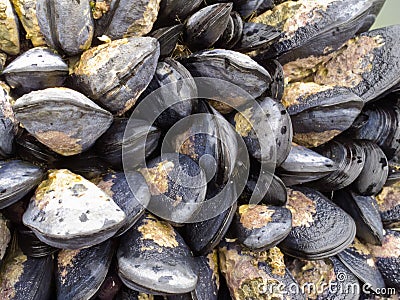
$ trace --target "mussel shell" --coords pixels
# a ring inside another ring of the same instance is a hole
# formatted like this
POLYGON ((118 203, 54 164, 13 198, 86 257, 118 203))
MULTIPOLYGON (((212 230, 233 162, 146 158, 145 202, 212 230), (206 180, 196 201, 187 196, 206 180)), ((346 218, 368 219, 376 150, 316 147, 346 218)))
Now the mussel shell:
POLYGON ((2 261, 6 253, 6 251, 10 242, 11 238, 11 232, 10 234, 9 224, 8 220, 4 218, 3 214, 0 213, 0 262, 2 261))
POLYGON ((26 211, 23 216, 23 224, 30 227, 40 240, 54 247, 66 249, 78 249, 95 245, 100 243, 113 236, 124 223, 126 218, 125 214, 112 199, 94 184, 80 176, 67 170, 57 170, 49 172, 47 179, 40 184, 26 211))
POLYGON ((392 161, 388 161, 389 171, 387 180, 385 184, 385 186, 389 186, 396 183, 396 182, 400 181, 400 164, 397 163, 392 161))
POLYGON ((277 170, 277 172, 284 183, 288 186, 292 186, 316 180, 326 176, 337 170, 337 167, 334 161, 307 148, 293 143, 289 154, 285 161, 281 164, 277 170))
POLYGON ((193 12, 202 4, 202 0, 162 0, 160 4, 160 9, 158 17, 158 21, 162 23, 169 23, 172 21, 183 20, 193 12))
POLYGON ((119 273, 118 274, 125 285, 132 289, 144 292, 149 292, 153 294, 173 294, 190 292, 195 289, 198 278, 191 253, 181 237, 170 224, 158 220, 150 214, 145 214, 133 227, 122 236, 119 248, 117 254, 119 273))
POLYGON ((0 86, 0 122, 3 124, 0 127, 0 158, 6 158, 10 156, 14 153, 14 139, 17 132, 17 123, 14 116, 13 110, 11 104, 9 100, 7 91, 0 86))
POLYGON ((48 245, 39 240, 36 236, 33 231, 26 227, 18 228, 17 235, 18 239, 18 243, 21 249, 24 254, 30 257, 34 257, 38 258, 43 257, 50 255, 58 250, 58 249, 48 245))
POLYGON ((2 18, 0 22, 0 51, 5 52, 11 55, 17 55, 20 51, 19 26, 18 19, 14 11, 10 0, 1 0, 0 3, 2 7, 2 18))
POLYGON ((123 286, 121 290, 117 295, 115 299, 116 300, 153 300, 155 299, 153 295, 145 294, 131 289, 125 286, 123 286))
POLYGON ((232 8, 232 3, 218 3, 204 7, 188 18, 186 22, 185 39, 190 48, 197 49, 203 49, 210 48, 221 37, 227 26, 232 8))
POLYGON ((253 51, 257 50, 260 51, 269 47, 273 43, 277 41, 281 37, 281 32, 274 27, 268 25, 256 23, 249 23, 245 22, 243 25, 243 29, 242 36, 238 43, 233 47, 237 51, 244 52, 244 53, 253 51))
POLYGON ((400 267, 400 233, 396 231, 386 230, 382 244, 382 247, 377 246, 369 245, 373 256, 375 258, 376 264, 383 277, 384 280, 389 287, 395 287, 399 292, 400 288, 400 277, 399 273, 400 267))
POLYGON ((387 180, 389 171, 388 162, 386 157, 382 150, 374 143, 369 141, 357 141, 363 148, 365 152, 365 162, 364 167, 357 179, 354 181, 353 186, 358 193, 362 195, 375 195, 380 192, 387 180))
POLYGON ((271 75, 273 81, 271 84, 270 91, 271 97, 277 100, 281 101, 284 93, 284 74, 282 65, 280 64, 278 60, 272 59, 267 59, 269 60, 264 60, 260 62, 259 62, 271 75))
POLYGON ((336 254, 348 246, 354 238, 356 233, 356 227, 352 218, 344 211, 333 203, 320 193, 308 188, 298 188, 295 190, 289 190, 289 198, 287 206, 292 212, 292 224, 293 228, 287 238, 280 244, 280 248, 287 254, 291 256, 307 259, 322 259, 336 254))
POLYGON ((305 299, 304 295, 299 292, 300 288, 286 268, 284 262, 283 255, 277 247, 261 252, 254 252, 234 242, 225 242, 220 244, 219 249, 219 261, 220 269, 226 280, 232 299, 261 299, 268 295, 273 294, 282 299, 305 299), (276 286, 280 286, 279 290, 276 286))
POLYGON ((368 196, 361 196, 350 190, 335 191, 333 201, 349 214, 354 220, 356 224, 356 236, 365 242, 377 245, 381 244, 383 237, 383 224, 378 209, 378 205, 374 197, 368 196))
POLYGON ((314 299, 321 300, 325 299, 340 300, 355 300, 359 299, 360 293, 360 286, 357 278, 335 257, 331 257, 323 260, 318 260, 314 261, 295 259, 288 265, 288 268, 299 285, 304 288, 305 292, 310 299, 314 299))
POLYGON ((97 186, 103 190, 106 194, 110 196, 126 215, 126 219, 116 234, 117 237, 122 234, 132 227, 136 221, 140 218, 144 211, 150 200, 150 191, 144 178, 139 172, 127 172, 126 174, 122 172, 116 173, 109 173, 102 176, 101 181, 97 183, 97 186), (129 179, 129 184, 126 178, 127 176, 129 179))
POLYGON ((237 238, 237 240, 249 249, 260 250, 272 248, 282 241, 290 233, 292 226, 292 216, 290 210, 286 208, 262 205, 241 205, 238 208, 231 226, 230 230, 233 236, 237 238))
POLYGON ((109 240, 101 244, 86 249, 72 250, 62 250, 58 253, 57 258, 56 282, 57 292, 57 299, 90 299, 99 289, 107 274, 114 252, 113 242, 109 240))
POLYGON ((94 23, 88 1, 75 1, 37 0, 36 10, 38 22, 41 31, 48 45, 52 48, 65 53, 70 56, 77 55, 90 47, 92 41, 94 30, 94 23))
POLYGON ((138 165, 142 162, 140 155, 143 144, 145 144, 145 155, 146 157, 150 156, 157 147, 161 133, 156 127, 149 125, 146 121, 137 119, 129 121, 129 130, 126 130, 128 123, 128 119, 122 118, 115 118, 112 125, 110 127, 96 142, 94 148, 97 153, 115 169, 122 169, 123 165, 122 158, 123 147, 126 154, 133 158, 129 160, 129 166, 134 167, 138 165))
POLYGON ((378 290, 382 288, 385 288, 385 284, 381 274, 378 268, 374 262, 374 258, 368 248, 356 239, 355 239, 351 245, 341 252, 337 254, 338 257, 345 266, 350 269, 352 273, 358 277, 362 282, 368 284, 372 291, 378 290))
POLYGON ((19 98, 14 105, 14 109, 17 120, 22 123, 26 130, 30 133, 42 143, 61 155, 68 156, 81 153, 91 147, 97 139, 108 129, 112 122, 112 115, 107 111, 98 106, 82 94, 71 89, 63 88, 48 88, 48 89, 32 92, 19 98))
POLYGON ((247 18, 251 16, 253 14, 264 10, 271 9, 274 5, 274 1, 272 0, 247 0, 249 1, 241 0, 233 0, 235 7, 235 8, 240 14, 243 18, 247 18))
POLYGON ((221 48, 228 49, 232 49, 240 40, 242 36, 243 32, 243 21, 239 14, 235 11, 232 11, 226 28, 224 32, 216 44, 216 47, 221 48))
POLYGON ((0 298, 3 299, 28 300, 48 300, 52 299, 51 291, 53 274, 53 260, 52 256, 48 256, 40 258, 34 258, 24 255, 20 249, 13 247, 12 251, 11 251, 3 263, 0 273, 0 298))
POLYGON ((112 112, 121 115, 132 107, 140 95, 146 88, 153 76, 155 71, 160 51, 159 44, 155 38, 149 37, 130 37, 132 38, 116 40, 90 49, 82 54, 79 62, 74 71, 74 85, 78 88, 86 95, 95 100, 112 112))
POLYGON ((14 203, 19 200, 35 187, 39 184, 44 175, 44 170, 30 163, 18 160, 11 160, 9 161, 0 161, 0 175, 1 179, 0 184, 0 208, 2 209, 14 203))
POLYGON ((63 86, 65 80, 68 75, 68 66, 59 55, 47 48, 41 47, 37 47, 29 50, 19 56, 8 65, 3 71, 7 82, 12 88, 17 89, 21 93, 28 93, 34 90, 38 90, 52 87, 63 86))
POLYGON ((160 57, 166 57, 170 55, 175 48, 178 41, 183 31, 184 26, 183 24, 179 24, 173 26, 160 28, 150 33, 149 36, 153 37, 157 39, 160 45, 160 57))
POLYGON ((383 188, 381 192, 376 197, 377 203, 381 218, 385 228, 400 228, 400 183, 396 183, 394 184, 383 188))

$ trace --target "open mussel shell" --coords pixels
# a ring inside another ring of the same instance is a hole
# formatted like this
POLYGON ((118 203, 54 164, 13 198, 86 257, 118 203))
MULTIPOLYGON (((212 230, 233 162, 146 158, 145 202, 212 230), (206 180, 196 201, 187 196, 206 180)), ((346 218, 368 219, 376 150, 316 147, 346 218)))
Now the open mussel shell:
POLYGON ((92 41, 94 30, 94 23, 91 12, 90 4, 86 1, 76 1, 78 2, 47 0, 37 0, 36 13, 41 32, 45 38, 46 42, 51 48, 64 53, 70 56, 77 55, 90 47, 92 41))
POLYGON ((355 222, 356 226, 356 236, 365 242, 377 245, 381 244, 383 237, 383 224, 378 209, 378 205, 374 197, 358 195, 358 194, 350 190, 341 190, 334 193, 333 201, 349 214, 355 222))
POLYGON ((44 257, 50 255, 58 250, 58 249, 48 245, 38 239, 34 232, 28 228, 24 226, 25 227, 18 228, 17 231, 18 243, 21 249, 24 254, 30 257, 44 257))
POLYGON ((6 253, 6 251, 10 242, 11 238, 11 233, 9 227, 9 221, 5 218, 4 218, 3 214, 0 213, 0 262, 2 261, 6 253))
POLYGON ((217 40, 221 37, 227 26, 232 8, 232 3, 219 3, 207 6, 201 9, 187 19, 186 23, 185 40, 189 47, 195 49, 204 49, 209 48, 214 45, 217 40))
POLYGON ((188 156, 176 153, 166 153, 161 156, 151 160, 146 167, 139 170, 145 178, 150 190, 151 198, 148 208, 151 211, 155 211, 165 219, 178 223, 188 222, 200 207, 205 198, 207 185, 206 181, 206 177, 202 168, 188 156))
POLYGON ((382 244, 382 247, 377 246, 369 245, 369 248, 376 262, 376 264, 387 286, 396 288, 398 292, 400 289, 400 277, 399 273, 400 267, 400 234, 398 231, 386 230, 382 244))
POLYGON ((258 23, 249 23, 245 22, 243 25, 243 29, 241 38, 237 44, 234 47, 235 50, 245 53, 257 50, 260 51, 269 47, 273 43, 277 41, 280 37, 281 33, 276 27, 258 23))
POLYGON ((28 93, 34 90, 38 90, 53 87, 62 86, 68 75, 68 66, 58 54, 47 48, 41 47, 37 47, 31 49, 19 56, 8 65, 2 72, 8 84, 20 93, 28 93))
POLYGON ((145 153, 146 158, 153 153, 158 144, 161 133, 156 127, 149 125, 146 121, 138 119, 132 120, 129 121, 129 130, 126 130, 128 123, 128 119, 124 118, 115 118, 112 125, 110 127, 96 142, 94 148, 97 154, 98 154, 115 169, 122 169, 123 165, 122 158, 123 147, 126 155, 133 158, 129 160, 129 166, 133 168, 142 162, 140 154, 144 143, 145 153))
POLYGON ((289 154, 285 161, 278 167, 277 172, 282 181, 288 186, 292 186, 316 180, 326 176, 337 170, 336 165, 334 161, 307 148, 293 143, 289 154))
POLYGON ((288 264, 288 268, 295 279, 301 287, 311 286, 315 288, 305 288, 304 290, 307 295, 308 299, 312 299, 321 300, 325 299, 340 300, 358 300, 360 295, 360 286, 357 278, 335 257, 328 258, 314 261, 310 260, 295 259, 288 264))
POLYGON ((3 263, 0 272, 0 298, 3 299, 26 300, 48 300, 52 299, 52 292, 53 264, 53 260, 52 256, 48 256, 40 258, 34 258, 27 256, 13 243, 9 253, 3 263))
MULTIPOLYGON (((262 67, 248 56, 234 51, 221 49, 216 49, 212 50, 208 50, 195 53, 183 61, 184 66, 189 70, 194 77, 203 77, 214 78, 227 81, 236 85, 247 92, 255 99, 269 90, 272 79, 269 73, 262 67)), ((226 102, 232 102, 235 107, 248 103, 249 99, 240 95, 236 93, 229 84, 225 89, 222 85, 219 90, 214 93, 226 102)))
POLYGON ((50 171, 47 179, 40 184, 31 200, 28 208, 23 216, 23 224, 30 227, 40 240, 54 247, 66 249, 78 249, 95 245, 105 241, 116 233, 126 221, 126 215, 116 203, 105 193, 94 184, 80 176, 64 169, 50 171))
POLYGON ((385 284, 383 278, 374 261, 374 258, 368 248, 358 240, 354 239, 353 243, 341 252, 337 254, 338 257, 345 266, 364 283, 373 291, 385 288, 385 284))
POLYGON ((252 251, 235 242, 229 241, 220 244, 219 249, 219 264, 221 272, 225 278, 232 298, 236 300, 243 299, 261 299, 268 295, 272 294, 281 299, 305 299, 304 295, 299 293, 300 289, 288 270, 286 269, 282 252, 276 247, 264 251, 258 252, 252 251))
POLYGON ((290 233, 292 226, 292 216, 290 210, 284 207, 269 206, 263 205, 241 205, 238 208, 231 226, 230 231, 237 240, 249 249, 260 250, 272 248, 282 241, 290 233))
POLYGON ((375 143, 368 141, 357 141, 358 144, 363 147, 365 154, 365 163, 363 169, 358 177, 353 184, 354 189, 361 195, 375 195, 381 191, 387 180, 389 171, 388 162, 386 157, 384 153, 375 143))
POLYGON ((315 147, 325 143, 349 128, 360 113, 364 105, 363 100, 348 89, 339 87, 326 87, 310 82, 296 82, 286 86, 283 96, 282 102, 286 107, 291 117, 294 131, 294 141, 301 145, 309 147, 315 147))
POLYGON ((117 40, 89 49, 82 54, 79 62, 74 71, 74 85, 86 95, 99 103, 115 114, 121 115, 132 107, 150 82, 154 74, 159 56, 160 50, 158 41, 154 38, 150 37, 132 37, 130 38, 117 40))
POLYGON ((15 136, 17 132, 17 123, 15 119, 14 114, 7 91, 0 86, 0 122, 3 124, 0 127, 0 158, 6 158, 10 156, 14 153, 15 148, 14 143, 15 136))
POLYGON ((387 187, 384 187, 380 193, 376 197, 376 199, 381 218, 385 228, 400 229, 400 184, 399 182, 387 187))
POLYGON ((19 98, 14 105, 14 111, 17 119, 24 127, 31 134, 42 143, 61 155, 68 156, 81 153, 91 147, 97 139, 108 129, 112 122, 112 115, 107 111, 98 106, 82 94, 71 89, 65 88, 49 88, 44 90, 34 91, 19 98))
POLYGON ((149 36, 150 36, 157 39, 160 45, 160 57, 166 57, 170 55, 173 51, 174 50, 181 35, 183 31, 184 26, 183 24, 179 24, 173 26, 160 28, 150 33, 149 36))
POLYGON ((44 175, 44 170, 30 163, 19 160, 12 160, 8 161, 0 161, 0 175, 1 179, 0 184, 0 208, 2 209, 16 202, 31 191, 34 187, 38 185, 42 179, 44 175))
POLYGON ((138 172, 126 172, 126 174, 122 172, 112 173, 108 173, 101 177, 101 179, 97 184, 97 186, 113 199, 113 200, 121 209, 125 214, 126 218, 124 223, 115 235, 118 236, 125 232, 140 218, 144 211, 150 200, 150 192, 144 177, 138 172), (129 184, 126 178, 128 176, 130 184, 129 184))
POLYGON ((326 176, 316 181, 310 183, 308 184, 322 191, 327 191, 338 190, 348 186, 356 180, 364 168, 365 162, 365 152, 359 144, 349 141, 346 142, 332 141, 315 149, 318 153, 333 160, 337 168, 337 169, 326 176))
POLYGON ((198 280, 197 271, 197 267, 194 265, 193 258, 189 249, 182 238, 168 222, 160 221, 150 214, 145 214, 133 227, 122 236, 119 248, 117 253, 118 265, 118 274, 125 285, 132 289, 153 294, 181 294, 189 292, 195 289, 198 280))
POLYGON ((287 207, 292 213, 292 224, 293 228, 288 236, 279 246, 285 253, 291 256, 307 259, 322 259, 334 255, 347 247, 354 239, 356 232, 356 227, 352 218, 344 211, 320 193, 308 188, 298 188, 295 190, 289 190, 289 197, 287 207))
POLYGON ((57 299, 89 299, 97 293, 107 274, 114 252, 113 242, 109 240, 103 243, 86 249, 70 250, 61 250, 57 255, 56 285, 57 291, 57 299))

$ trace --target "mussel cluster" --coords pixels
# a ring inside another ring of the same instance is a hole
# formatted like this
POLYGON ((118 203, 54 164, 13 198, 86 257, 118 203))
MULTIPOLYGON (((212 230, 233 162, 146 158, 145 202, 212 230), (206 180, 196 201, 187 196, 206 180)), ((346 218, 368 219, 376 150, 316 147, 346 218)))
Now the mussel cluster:
POLYGON ((397 299, 400 292, 400 25, 370 30, 385 0, 80 0, 0 0, 0 299, 43 300, 51 299, 76 300, 88 299, 109 300, 160 299, 179 300, 336 299, 397 299))

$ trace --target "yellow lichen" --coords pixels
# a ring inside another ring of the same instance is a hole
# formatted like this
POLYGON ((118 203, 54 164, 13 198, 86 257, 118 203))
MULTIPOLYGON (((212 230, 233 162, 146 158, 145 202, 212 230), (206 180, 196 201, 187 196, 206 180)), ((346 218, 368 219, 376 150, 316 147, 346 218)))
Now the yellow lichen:
POLYGON ((160 221, 153 217, 149 215, 144 221, 143 225, 139 226, 138 230, 142 235, 141 240, 150 240, 160 246, 163 247, 176 248, 179 244, 176 238, 176 233, 172 226, 168 222, 160 221))
POLYGON ((134 21, 129 27, 124 37, 141 36, 143 36, 150 32, 153 26, 153 25, 157 18, 161 0, 149 0, 141 18, 134 21))
POLYGON ((248 229, 254 229, 261 228, 265 226, 271 222, 273 214, 276 212, 270 209, 264 205, 241 205, 239 208, 240 221, 241 225, 248 229))
POLYGON ((314 95, 318 93, 332 89, 332 87, 323 85, 317 84, 313 82, 294 82, 294 83, 287 85, 284 92, 282 99, 282 104, 287 108, 296 105, 301 104, 306 101, 308 97, 314 95))
POLYGON ((313 225, 314 219, 313 215, 316 213, 316 206, 314 202, 301 192, 288 189, 288 199, 287 208, 291 211, 292 215, 292 223, 293 227, 297 227, 301 226, 310 227, 312 223, 313 225))
POLYGON ((219 277, 218 258, 218 254, 216 249, 215 249, 207 255, 208 264, 209 264, 211 270, 213 271, 212 278, 215 282, 217 287, 217 290, 219 290, 220 283, 219 281, 219 277))
POLYGON ((70 268, 74 266, 74 261, 77 255, 79 254, 80 250, 68 250, 64 249, 66 250, 62 250, 58 253, 57 262, 58 267, 59 271, 59 274, 61 278, 62 283, 65 284, 66 278, 68 274, 68 268, 70 268))
POLYGON ((400 206, 400 182, 399 182, 390 186, 384 187, 380 193, 376 196, 376 198, 379 208, 380 211, 383 212, 389 211, 395 208, 396 206, 400 206))
POLYGON ((33 135, 42 143, 50 148, 54 151, 60 154, 65 156, 69 156, 78 154, 82 152, 82 147, 79 143, 81 139, 74 138, 68 134, 64 132, 56 131, 48 131, 44 132, 34 132, 33 135))
POLYGON ((252 123, 251 125, 251 120, 253 108, 252 107, 243 111, 236 113, 234 117, 235 124, 235 128, 236 132, 240 134, 243 137, 247 137, 250 133, 253 128, 252 123))
POLYGON ((166 193, 168 191, 169 181, 169 174, 174 168, 174 163, 170 161, 166 160, 159 163, 153 168, 143 168, 139 170, 141 172, 149 186, 150 193, 153 195, 158 195, 166 193))
POLYGON ((321 132, 296 133, 294 134, 293 139, 297 144, 310 148, 319 146, 331 140, 335 137, 341 133, 341 132, 342 131, 338 130, 333 129, 335 130, 328 130, 321 132))
POLYGON ((28 259, 26 255, 25 256, 19 248, 14 253, 10 253, 9 255, 3 263, 2 268, 0 274, 0 299, 14 299, 16 292, 16 285, 19 281, 24 272, 24 264, 28 259))

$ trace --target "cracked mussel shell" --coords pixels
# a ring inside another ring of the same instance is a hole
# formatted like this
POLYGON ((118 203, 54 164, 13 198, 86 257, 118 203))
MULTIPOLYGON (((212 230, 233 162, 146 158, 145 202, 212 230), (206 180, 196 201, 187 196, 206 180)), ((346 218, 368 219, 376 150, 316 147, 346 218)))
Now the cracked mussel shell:
POLYGON ((78 249, 92 246, 101 243, 114 235, 126 222, 126 215, 118 205, 104 192, 94 184, 81 176, 73 173, 66 169, 49 171, 47 178, 40 184, 30 202, 28 207, 23 216, 23 223, 31 229, 37 236, 42 241, 54 247, 66 249, 78 249))
POLYGON ((13 155, 15 148, 14 141, 15 137, 17 133, 18 128, 18 124, 15 118, 11 102, 7 90, 0 86, 0 121, 2 125, 0 128, 0 158, 7 158, 13 155))
POLYGON ((62 155, 67 156, 78 154, 85 151, 91 147, 94 143, 110 126, 112 122, 112 115, 107 111, 98 106, 82 94, 69 88, 50 88, 43 90, 35 91, 18 98, 13 107, 17 119, 24 127, 27 131, 43 144, 55 152, 62 155))
POLYGON ((383 188, 381 192, 376 196, 376 200, 381 219, 385 228, 391 229, 396 229, 400 228, 400 199, 399 195, 400 191, 400 183, 398 182, 394 184, 383 188))
POLYGON ((121 115, 134 106, 141 93, 144 91, 152 79, 155 72, 160 52, 159 43, 155 38, 149 37, 132 37, 117 40, 91 48, 83 53, 78 63, 74 69, 73 78, 74 86, 84 94, 115 114, 121 115))
POLYGON ((181 294, 193 291, 198 281, 197 268, 195 264, 190 250, 178 232, 167 222, 158 220, 156 217, 146 213, 136 224, 121 237, 120 245, 117 252, 118 266, 118 274, 124 284, 130 288, 142 292, 165 295, 172 294, 181 294))
POLYGON ((308 188, 299 188, 289 190, 289 197, 287 206, 292 214, 292 230, 279 246, 285 254, 295 257, 307 259, 323 259, 335 255, 347 247, 354 239, 356 232, 356 226, 352 218, 344 211, 319 192, 308 188))

